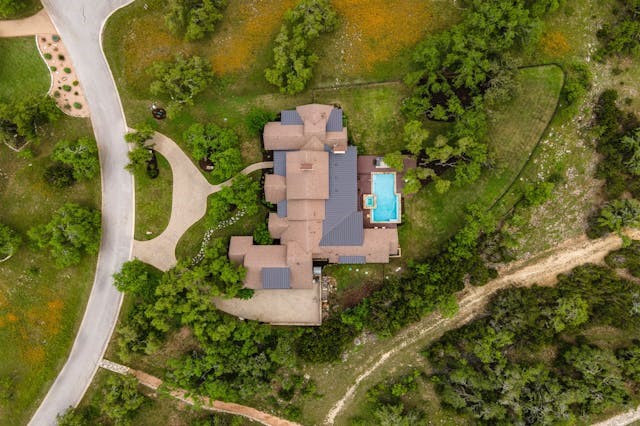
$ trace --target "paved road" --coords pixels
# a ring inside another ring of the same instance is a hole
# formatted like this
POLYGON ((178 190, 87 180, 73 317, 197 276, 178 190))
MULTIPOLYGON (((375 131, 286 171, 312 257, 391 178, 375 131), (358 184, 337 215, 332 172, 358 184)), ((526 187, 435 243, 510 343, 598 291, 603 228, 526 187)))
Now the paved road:
POLYGON ((127 161, 127 146, 123 141, 126 126, 118 94, 100 46, 100 34, 103 23, 110 13, 131 0, 41 0, 67 47, 85 91, 100 155, 102 179, 102 239, 95 279, 85 314, 68 359, 31 421, 30 425, 52 425, 56 423, 56 415, 80 401, 96 371, 117 320, 122 298, 112 284, 112 276, 130 256, 133 233, 133 181, 129 173, 123 169, 127 161))

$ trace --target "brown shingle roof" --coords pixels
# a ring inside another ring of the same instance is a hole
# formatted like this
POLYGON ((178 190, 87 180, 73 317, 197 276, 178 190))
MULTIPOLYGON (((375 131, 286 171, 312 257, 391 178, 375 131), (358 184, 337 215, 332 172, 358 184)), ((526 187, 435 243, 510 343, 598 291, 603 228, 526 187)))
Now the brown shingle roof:
POLYGON ((329 169, 327 152, 313 151, 293 151, 286 154, 286 196, 288 200, 304 200, 319 199, 323 200, 329 198, 329 179, 328 175, 329 169), (311 168, 306 167, 310 164, 311 168))
POLYGON ((266 174, 265 179, 264 188, 266 201, 275 204, 285 199, 286 197, 286 188, 285 177, 272 174, 266 174))

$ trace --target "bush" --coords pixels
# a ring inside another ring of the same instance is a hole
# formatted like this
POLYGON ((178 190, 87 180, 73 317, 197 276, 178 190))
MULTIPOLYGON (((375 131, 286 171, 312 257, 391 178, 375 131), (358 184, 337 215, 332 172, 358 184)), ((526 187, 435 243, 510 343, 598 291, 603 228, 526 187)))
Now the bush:
POLYGON ((49 53, 44 53, 43 56, 46 60, 48 60, 52 59, 52 55, 49 53))
POLYGON ((79 85, 79 81, 75 80, 72 82, 73 87, 74 86, 78 86, 79 85))
POLYGON ((59 98, 61 95, 60 91, 56 90, 53 94, 55 98, 59 98))
POLYGON ((264 127, 267 123, 276 119, 276 114, 261 108, 253 107, 246 116, 246 123, 247 127, 251 133, 257 136, 261 135, 264 129, 264 127))
POLYGON ((62 88, 64 91, 69 92, 72 90, 72 87, 68 85, 63 85, 62 88))
POLYGON ((586 94, 591 87, 592 83, 592 76, 588 66, 583 63, 574 63, 565 68, 566 78, 565 83, 562 89, 561 96, 568 105, 572 105, 586 94))
POLYGON ((82 109, 82 104, 78 102, 74 102, 73 105, 74 108, 78 109, 82 109))
POLYGON ((288 11, 285 17, 285 22, 275 40, 274 55, 274 64, 265 70, 265 76, 268 82, 278 87, 281 93, 294 94, 302 92, 312 76, 312 67, 319 58, 310 52, 310 43, 318 38, 320 34, 332 31, 337 23, 336 14, 328 0, 302 0, 296 7, 288 11))
POLYGON ((0 261, 4 260, 12 256, 18 249, 20 245, 22 240, 15 230, 4 224, 0 224, 0 261))
POLYGON ((167 26, 171 33, 177 36, 182 36, 187 41, 193 41, 201 39, 215 30, 216 25, 223 17, 222 12, 227 4, 227 0, 169 0, 167 6, 167 12, 164 18, 167 26))
POLYGON ((269 245, 273 243, 273 239, 272 239, 270 234, 266 223, 262 222, 257 225, 257 226, 253 233, 253 237, 256 244, 263 245, 269 245))
POLYGON ((73 168, 70 166, 60 163, 55 163, 45 169, 44 174, 44 178, 47 183, 52 186, 58 188, 65 188, 73 185, 77 181, 74 177, 73 168))
POLYGON ((62 70, 64 70, 64 72, 68 74, 72 72, 72 70, 68 67, 66 67, 62 70))
POLYGON ((60 37, 57 35, 53 35, 52 37, 52 41, 55 42, 56 42, 60 41, 60 37))
POLYGON ((53 66, 50 66, 50 70, 53 72, 57 71, 57 67, 53 66))
POLYGON ((65 56, 61 54, 58 54, 58 58, 60 61, 64 61, 65 60, 65 56))

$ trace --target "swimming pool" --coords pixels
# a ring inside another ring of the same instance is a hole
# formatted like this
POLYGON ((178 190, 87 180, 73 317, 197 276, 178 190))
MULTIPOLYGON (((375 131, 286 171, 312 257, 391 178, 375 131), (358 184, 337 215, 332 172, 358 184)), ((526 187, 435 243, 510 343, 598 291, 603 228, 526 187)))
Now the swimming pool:
POLYGON ((396 173, 374 173, 372 175, 372 192, 375 196, 376 206, 372 211, 371 223, 400 223, 400 209, 401 203, 400 194, 396 193, 396 173))

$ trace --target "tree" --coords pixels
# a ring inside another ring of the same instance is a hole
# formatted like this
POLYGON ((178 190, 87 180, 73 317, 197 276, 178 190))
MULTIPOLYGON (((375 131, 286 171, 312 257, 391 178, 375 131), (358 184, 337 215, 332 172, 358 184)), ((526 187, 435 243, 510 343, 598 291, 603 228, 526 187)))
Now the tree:
POLYGON ((640 2, 637 0, 623 0, 617 4, 623 8, 618 12, 619 19, 615 22, 605 24, 596 34, 602 44, 601 48, 598 51, 598 55, 602 58, 615 55, 636 55, 640 50, 640 21, 637 16, 640 15, 640 2))
POLYGON ((600 215, 597 221, 598 225, 603 227, 612 232, 621 233, 622 229, 626 227, 636 227, 640 226, 640 201, 633 199, 625 199, 621 200, 615 200, 609 203, 602 208, 600 215))
POLYGON ((86 419, 82 412, 70 406, 63 414, 58 414, 56 421, 57 421, 57 426, 84 426, 88 424, 88 419, 86 419))
POLYGON ((25 0, 0 0, 0 18, 8 18, 13 16, 17 14, 25 8, 26 4, 25 0))
POLYGON ((0 104, 0 139, 14 147, 18 147, 29 141, 35 141, 38 139, 40 126, 53 121, 57 119, 61 113, 53 99, 47 96, 41 97, 28 97, 20 98, 9 104, 0 104))
POLYGON ((153 138, 155 131, 155 127, 146 122, 142 122, 135 126, 135 130, 128 132, 125 136, 125 141, 129 143, 134 144, 137 146, 147 146, 147 141, 153 138))
POLYGON ((130 424, 130 417, 144 402, 144 397, 138 390, 138 381, 134 376, 130 375, 123 376, 119 375, 112 375, 107 380, 106 385, 102 391, 102 398, 100 404, 100 409, 101 413, 110 419, 116 425, 126 425, 130 424))
POLYGON ((268 82, 280 88, 281 93, 294 94, 301 92, 312 77, 312 67, 319 58, 310 52, 310 44, 322 33, 330 32, 334 29, 337 22, 336 14, 328 0, 302 0, 296 7, 288 11, 285 17, 285 22, 275 40, 275 46, 273 50, 274 60, 272 67, 265 69, 265 76, 268 82))
POLYGON ((217 24, 223 17, 222 12, 227 5, 227 0, 169 0, 167 6, 167 12, 165 15, 165 22, 168 28, 174 35, 183 37, 187 41, 193 41, 201 39, 215 30, 217 24))
POLYGON ((120 271, 114 275, 114 284, 119 291, 129 293, 149 299, 151 299, 154 291, 160 279, 160 274, 150 266, 137 259, 135 259, 124 263, 120 271))
POLYGON ((400 172, 404 169, 404 157, 400 151, 395 151, 389 153, 384 156, 383 160, 386 165, 400 172))
POLYGON ((636 176, 640 176, 640 128, 639 128, 629 135, 623 137, 620 142, 623 147, 629 154, 628 159, 625 163, 626 169, 627 167, 629 173, 636 176))
POLYGON ((20 245, 22 240, 15 230, 11 229, 8 225, 0 224, 0 261, 6 260, 15 254, 18 249, 20 245))
POLYGON ((170 101, 167 108, 170 115, 180 110, 183 105, 193 105, 194 98, 203 91, 213 81, 213 76, 210 63, 205 59, 198 56, 186 57, 179 55, 171 62, 155 62, 147 71, 156 79, 151 83, 150 90, 153 95, 169 97, 170 101))
POLYGON ((421 153, 428 138, 430 134, 428 130, 424 129, 421 122, 416 120, 410 120, 404 127, 404 138, 405 146, 412 154, 417 156, 421 153))
POLYGON ((147 147, 136 146, 128 152, 129 163, 124 167, 133 174, 141 173, 146 171, 148 163, 153 159, 153 150, 147 147))
POLYGON ((48 224, 34 227, 28 231, 28 237, 40 248, 48 248, 58 267, 66 267, 79 263, 83 254, 94 254, 98 251, 100 240, 100 214, 97 210, 83 208, 76 204, 68 203, 57 210, 48 224))
POLYGON ((242 169, 243 162, 237 135, 230 129, 226 128, 222 128, 212 123, 204 125, 200 124, 194 124, 185 132, 184 137, 192 151, 193 156, 198 159, 207 159, 213 164, 212 177, 219 182, 230 178, 242 169))
POLYGON ((52 155, 53 159, 69 166, 73 169, 73 176, 75 180, 90 179, 96 176, 99 170, 98 150, 94 139, 87 137, 82 137, 73 142, 64 140, 57 143, 52 155))
POLYGON ((233 180, 232 184, 223 188, 223 189, 209 198, 209 206, 207 212, 207 221, 211 227, 217 226, 222 221, 229 218, 235 213, 242 212, 248 216, 255 215, 259 210, 259 201, 260 186, 259 182, 243 174, 239 174, 233 180))

